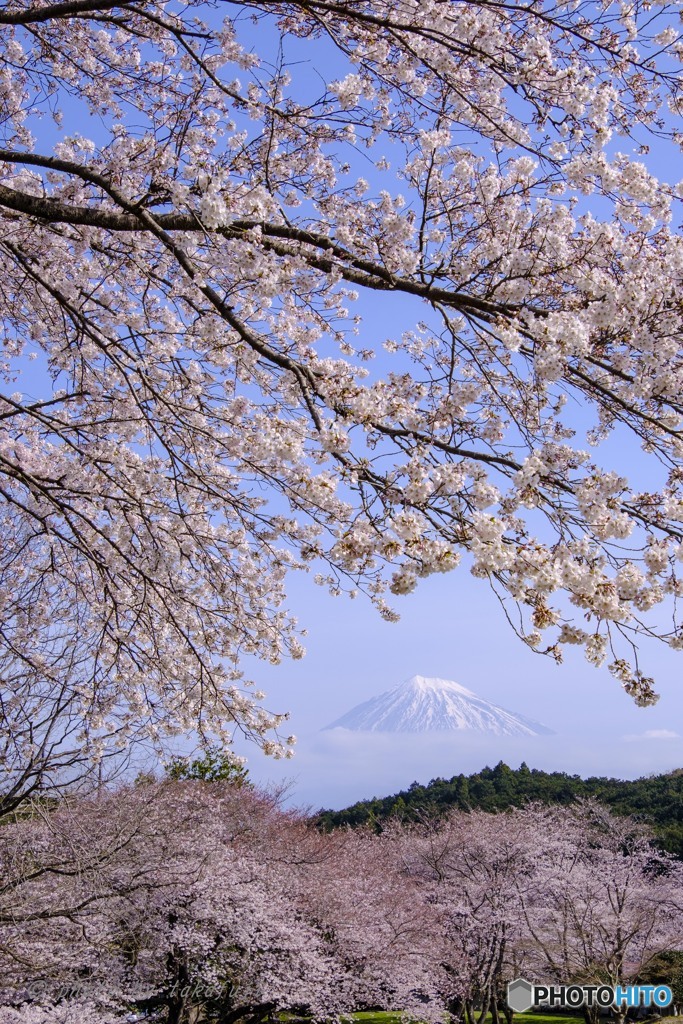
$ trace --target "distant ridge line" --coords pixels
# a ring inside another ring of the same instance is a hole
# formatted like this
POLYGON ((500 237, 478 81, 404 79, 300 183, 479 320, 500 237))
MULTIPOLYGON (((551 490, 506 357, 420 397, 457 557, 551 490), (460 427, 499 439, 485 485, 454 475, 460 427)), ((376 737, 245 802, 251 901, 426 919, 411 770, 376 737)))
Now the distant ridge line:
POLYGON ((453 810, 467 811, 476 809, 499 813, 514 807, 524 807, 530 800, 550 805, 568 805, 578 799, 594 798, 618 815, 634 815, 652 826, 658 845, 683 861, 683 768, 630 780, 592 776, 585 779, 565 772, 548 772, 538 769, 530 769, 524 761, 518 769, 512 769, 501 760, 494 768, 487 767, 471 775, 458 774, 449 779, 437 778, 424 785, 414 782, 406 789, 389 796, 360 801, 342 810, 320 810, 314 819, 319 828, 326 830, 344 826, 359 827, 371 825, 379 829, 383 821, 395 816, 408 821, 442 816, 453 810))

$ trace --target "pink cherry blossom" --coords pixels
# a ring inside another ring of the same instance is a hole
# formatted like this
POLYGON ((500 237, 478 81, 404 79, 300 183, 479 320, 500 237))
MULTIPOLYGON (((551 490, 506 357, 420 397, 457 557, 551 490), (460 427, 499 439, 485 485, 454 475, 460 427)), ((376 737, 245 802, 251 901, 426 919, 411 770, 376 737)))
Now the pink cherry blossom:
POLYGON ((634 648, 642 632, 681 648, 681 623, 663 616, 683 590, 677 571, 683 523, 680 186, 657 179, 647 161, 647 145, 681 146, 680 31, 674 3, 445 4, 436 0, 216 4, 191 0, 177 12, 161 1, 68 0, 55 4, 13 0, 3 8, 0 77, 0 300, 4 317, 0 452, 0 655, 3 728, 13 800, 64 767, 53 752, 68 748, 82 767, 141 739, 160 749, 180 733, 228 743, 238 729, 279 757, 291 753, 278 731, 287 713, 265 709, 239 667, 245 654, 273 663, 303 654, 298 626, 285 607, 287 574, 308 567, 331 593, 364 591, 386 619, 398 617, 389 596, 411 593, 423 577, 464 564, 520 609, 521 640, 559 660, 565 643, 579 644, 595 666, 605 662, 639 705, 656 700, 653 682, 638 665, 634 648), (590 450, 616 429, 660 468, 659 484, 648 491, 590 450), (386 307, 387 338, 362 322, 369 302, 386 307))

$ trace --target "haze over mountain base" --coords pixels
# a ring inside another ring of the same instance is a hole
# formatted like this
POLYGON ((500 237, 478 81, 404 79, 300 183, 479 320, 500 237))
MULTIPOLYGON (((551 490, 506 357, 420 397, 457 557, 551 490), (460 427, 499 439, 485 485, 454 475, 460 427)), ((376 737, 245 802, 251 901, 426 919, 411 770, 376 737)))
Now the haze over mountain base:
POLYGON ((257 783, 289 783, 286 803, 299 806, 342 808, 358 800, 386 795, 407 787, 414 781, 424 784, 437 777, 449 778, 461 772, 467 774, 502 761, 515 768, 524 760, 531 768, 588 776, 593 775, 633 779, 650 773, 670 771, 681 765, 680 740, 674 736, 641 735, 634 741, 621 736, 597 736, 591 731, 582 736, 516 736, 499 737, 468 731, 445 733, 364 733, 335 729, 301 738, 293 761, 276 762, 261 755, 251 747, 248 751, 250 776, 257 783))

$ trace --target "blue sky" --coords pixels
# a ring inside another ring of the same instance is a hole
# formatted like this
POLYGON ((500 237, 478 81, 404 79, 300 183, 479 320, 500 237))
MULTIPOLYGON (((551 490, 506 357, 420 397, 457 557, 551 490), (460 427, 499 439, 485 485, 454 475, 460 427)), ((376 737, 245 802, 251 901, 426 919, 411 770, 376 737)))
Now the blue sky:
POLYGON ((296 757, 289 763, 274 763, 249 746, 239 748, 248 755, 251 776, 260 783, 290 780, 289 801, 295 804, 341 807, 358 799, 390 793, 413 782, 475 770, 502 759, 515 767, 524 759, 531 767, 630 778, 680 767, 683 730, 683 658, 659 644, 648 645, 646 663, 657 679, 661 699, 654 708, 637 708, 605 669, 594 669, 572 650, 561 667, 525 647, 508 628, 493 593, 463 567, 453 573, 421 581, 417 591, 396 601, 402 621, 387 624, 364 600, 334 599, 303 576, 292 580, 290 606, 297 610, 302 624, 310 629, 305 659, 275 667, 253 666, 255 677, 268 695, 267 706, 291 711, 291 729, 299 738, 296 757), (463 734, 354 734, 345 730, 319 731, 357 703, 401 683, 415 673, 451 679, 502 706, 535 719, 555 730, 556 736, 506 739, 463 734))
MULTIPOLYGON (((660 643, 641 643, 642 669, 655 678, 660 700, 654 708, 637 708, 608 671, 587 665, 581 653, 568 648, 561 666, 523 646, 508 626, 495 596, 484 582, 471 577, 465 562, 454 573, 421 581, 415 593, 393 600, 402 617, 398 624, 385 623, 364 599, 331 598, 306 575, 291 578, 289 607, 309 631, 306 656, 301 662, 249 667, 273 710, 291 710, 291 729, 299 738, 296 758, 285 764, 273 763, 245 744, 252 777, 261 782, 288 779, 290 802, 339 807, 357 799, 391 792, 414 781, 472 771, 502 759, 515 766, 523 759, 532 767, 631 778, 680 766, 683 762, 683 657, 660 643), (357 734, 319 731, 357 703, 399 684, 414 674, 452 679, 505 707, 547 724, 557 735, 506 740, 449 735, 357 734)), ((657 489, 662 469, 639 450, 636 439, 616 433, 596 451, 596 461, 622 472, 639 488, 657 489)), ((358 344, 375 347, 413 324, 422 313, 412 305, 404 310, 380 301, 376 309, 361 308, 365 319, 358 344)), ((651 171, 667 181, 679 177, 668 147, 650 138, 651 150, 646 160, 651 171)), ((316 90, 320 81, 303 42, 297 42, 290 53, 303 62, 296 70, 302 80, 311 74, 316 90)), ((577 428, 591 426, 592 416, 585 410, 573 410, 577 428)), ((327 80, 343 73, 337 57, 326 64, 327 80)), ((636 143, 616 138, 610 148, 636 152, 636 143)), ((610 215, 606 205, 593 214, 610 215)), ((392 190, 403 191, 398 180, 392 190)))

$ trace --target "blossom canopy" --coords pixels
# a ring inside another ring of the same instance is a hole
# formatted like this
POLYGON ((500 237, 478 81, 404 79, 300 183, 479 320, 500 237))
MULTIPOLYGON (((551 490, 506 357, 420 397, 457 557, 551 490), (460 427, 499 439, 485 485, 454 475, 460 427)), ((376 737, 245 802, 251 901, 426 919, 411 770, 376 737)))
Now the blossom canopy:
POLYGON ((683 544, 680 187, 657 180, 647 161, 647 147, 677 153, 681 142, 680 3, 394 0, 259 2, 64 0, 55 4, 12 0, 3 7, 0 82, 0 295, 4 324, 0 410, 0 660, 6 752, 26 786, 54 756, 95 757, 140 735, 159 743, 184 731, 228 741, 237 728, 282 755, 288 744, 271 738, 284 717, 266 712, 239 668, 245 654, 273 662, 303 653, 295 622, 284 609, 286 574, 308 565, 331 592, 364 590, 386 618, 396 617, 386 594, 408 594, 422 577, 465 565, 520 611, 515 626, 526 644, 560 659, 564 644, 579 644, 596 666, 604 662, 640 705, 656 700, 652 681, 639 669, 636 643, 643 633, 683 647, 675 609, 683 544), (661 472, 661 487, 644 492, 614 464, 601 465, 599 445, 613 430, 661 472), (387 337, 367 314, 378 304, 386 311, 387 337))

